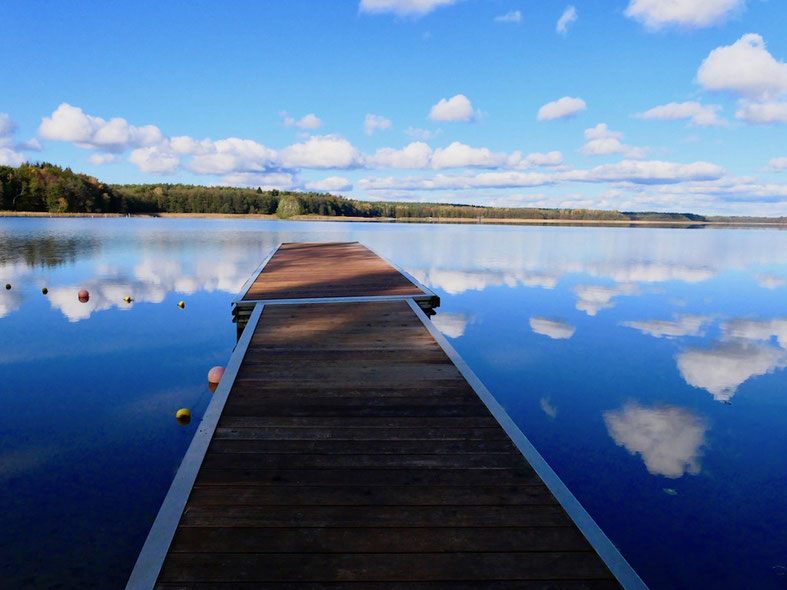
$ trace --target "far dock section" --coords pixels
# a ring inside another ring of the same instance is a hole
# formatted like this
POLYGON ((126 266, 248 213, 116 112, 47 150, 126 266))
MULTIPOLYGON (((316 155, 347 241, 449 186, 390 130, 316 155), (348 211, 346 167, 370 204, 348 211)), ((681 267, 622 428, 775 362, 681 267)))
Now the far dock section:
MULTIPOLYGON (((355 296, 347 288, 341 297, 291 297, 296 286, 309 294, 330 293, 327 283, 309 287, 308 276, 277 265, 252 297, 269 297, 278 291, 270 276, 288 277, 278 293, 282 299, 257 303, 141 552, 126 588, 202 588, 442 590, 572 589, 645 588, 641 580, 424 313, 413 295, 355 296)), ((372 289, 373 281, 352 276, 361 289, 372 289)), ((417 290, 391 280, 388 289, 417 290)), ((310 243, 307 248, 315 255, 321 248, 310 243)), ((300 248, 279 248, 300 256, 300 248)), ((326 253, 339 253, 332 243, 326 253)))
POLYGON ((240 332, 257 303, 305 303, 327 299, 337 301, 351 302, 373 297, 382 300, 394 300, 408 297, 416 301, 428 315, 440 304, 439 299, 433 292, 419 283, 403 270, 397 268, 358 242, 336 242, 332 243, 283 243, 262 264, 242 288, 239 298, 234 303, 234 311, 240 332))

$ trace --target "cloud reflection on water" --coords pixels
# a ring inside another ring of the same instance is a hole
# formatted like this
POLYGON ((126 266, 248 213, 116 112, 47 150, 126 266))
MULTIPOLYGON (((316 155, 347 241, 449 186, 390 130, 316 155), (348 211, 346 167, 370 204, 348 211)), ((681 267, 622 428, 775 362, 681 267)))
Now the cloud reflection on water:
POLYGON ((590 316, 594 316, 603 309, 612 308, 615 304, 614 298, 621 296, 628 296, 641 294, 640 288, 634 284, 621 284, 613 287, 589 285, 578 285, 573 289, 577 297, 576 309, 585 312, 590 316))
POLYGON ((649 473, 677 479, 687 473, 694 475, 699 474, 701 469, 700 462, 703 447, 706 443, 706 433, 709 427, 706 422, 687 409, 669 405, 654 407, 646 407, 630 401, 621 409, 604 412, 603 416, 608 432, 618 446, 623 446, 631 455, 640 454, 649 473))
POLYGON ((198 260, 192 271, 187 270, 178 260, 159 257, 145 259, 135 266, 133 279, 118 276, 115 270, 110 277, 97 277, 75 284, 50 289, 49 298, 52 307, 59 310, 72 322, 89 318, 92 313, 112 308, 127 309, 131 307, 122 300, 129 295, 137 303, 160 303, 171 293, 192 294, 199 291, 213 292, 221 291, 233 294, 238 293, 251 272, 248 260, 234 261, 221 257, 198 260), (90 291, 90 300, 85 303, 78 302, 77 293, 81 288, 90 291))
POLYGON ((698 336, 703 334, 703 328, 712 321, 712 317, 687 314, 683 315, 675 315, 675 320, 657 320, 635 321, 627 321, 621 322, 622 326, 634 328, 646 334, 659 338, 664 337, 669 338, 685 336, 698 336))
POLYGON ((552 339, 568 339, 572 337, 576 331, 576 327, 562 320, 537 317, 532 317, 529 321, 530 327, 535 333, 547 336, 552 339))
POLYGON ((752 377, 766 374, 787 366, 787 352, 773 347, 743 341, 722 343, 710 348, 689 348, 677 356, 677 365, 681 375, 689 385, 707 390, 718 401, 729 401, 734 395, 738 387, 752 377))
POLYGON ((432 317, 432 321, 439 331, 449 338, 458 338, 464 335, 468 322, 468 318, 467 314, 443 312, 439 313, 432 317))

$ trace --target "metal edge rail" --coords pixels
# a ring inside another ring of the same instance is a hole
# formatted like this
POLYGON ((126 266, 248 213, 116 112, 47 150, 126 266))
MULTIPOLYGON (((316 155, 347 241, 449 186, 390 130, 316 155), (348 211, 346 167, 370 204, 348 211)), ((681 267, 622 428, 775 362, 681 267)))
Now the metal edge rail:
POLYGON ((380 255, 376 250, 364 245, 368 249, 380 258, 386 262, 408 279, 413 285, 422 291, 433 299, 434 303, 433 307, 440 307, 440 298, 430 289, 421 283, 405 270, 395 263, 380 255))
POLYGON ((246 329, 237 344, 228 362, 225 373, 212 397, 198 428, 184 457, 141 550, 126 586, 126 590, 148 590, 154 587, 186 504, 230 392, 247 350, 263 309, 263 305, 258 305, 253 312, 246 329))
POLYGON ((307 298, 279 299, 249 300, 236 303, 240 307, 252 307, 259 304, 270 305, 285 305, 321 303, 346 303, 384 301, 404 301, 412 299, 417 301, 422 300, 432 300, 431 295, 426 294, 419 296, 405 295, 365 296, 333 297, 307 298))
POLYGON ((280 248, 284 244, 281 241, 267 256, 260 264, 242 286, 236 300, 231 303, 236 304, 241 301, 256 280, 262 272, 267 264, 280 248))
POLYGON ((522 454, 530 464, 618 581, 627 590, 647 590, 647 586, 601 529, 558 476, 466 363, 414 301, 408 299, 408 304, 492 414, 522 454))

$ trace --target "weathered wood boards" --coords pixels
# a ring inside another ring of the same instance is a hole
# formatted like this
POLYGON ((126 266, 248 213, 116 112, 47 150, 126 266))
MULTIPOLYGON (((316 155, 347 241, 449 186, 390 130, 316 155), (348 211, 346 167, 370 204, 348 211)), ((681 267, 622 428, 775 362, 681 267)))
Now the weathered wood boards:
POLYGON ((334 242, 330 243, 284 243, 279 246, 244 286, 233 305, 233 311, 240 335, 255 303, 281 303, 317 301, 324 299, 351 301, 371 297, 386 299, 412 298, 427 314, 440 305, 439 297, 401 270, 394 267, 364 246, 356 242, 334 242))
POLYGON ((244 286, 233 310, 239 325, 239 342, 141 552, 126 588, 266 588, 307 590, 378 588, 382 590, 560 589, 645 588, 643 583, 456 352, 425 316, 440 302, 432 292, 357 243, 282 244, 244 286))
POLYGON ((428 331, 406 301, 265 306, 257 324, 158 577, 158 588, 312 588, 619 588, 610 571, 428 331))

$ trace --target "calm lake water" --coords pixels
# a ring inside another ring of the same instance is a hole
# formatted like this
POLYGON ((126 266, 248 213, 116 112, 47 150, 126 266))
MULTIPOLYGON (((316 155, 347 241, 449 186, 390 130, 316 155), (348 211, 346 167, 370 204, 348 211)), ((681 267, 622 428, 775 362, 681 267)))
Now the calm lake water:
POLYGON ((236 340, 229 302, 265 255, 281 241, 359 240, 399 265, 442 297, 434 321, 651 588, 787 588, 787 231, 770 230, 517 227, 208 220, 118 219, 1 219, 0 226, 0 585, 4 588, 50 588, 122 587, 210 398, 205 375, 210 366, 226 364, 236 340), (184 428, 173 415, 181 407, 191 408, 195 419, 184 428), (89 289, 90 302, 79 303, 76 292, 89 289))

